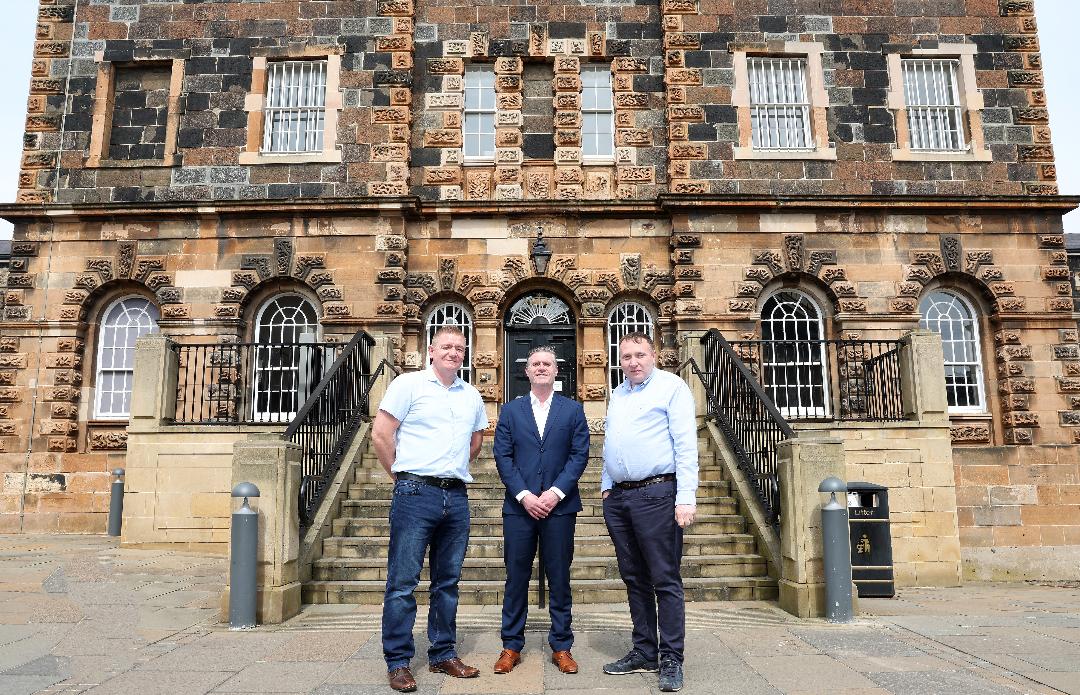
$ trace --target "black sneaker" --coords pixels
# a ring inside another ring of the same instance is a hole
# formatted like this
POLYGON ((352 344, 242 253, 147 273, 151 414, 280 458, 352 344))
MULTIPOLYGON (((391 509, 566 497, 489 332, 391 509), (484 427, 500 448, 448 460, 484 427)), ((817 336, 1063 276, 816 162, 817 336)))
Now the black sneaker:
POLYGON ((635 673, 654 672, 658 671, 658 665, 657 661, 648 661, 641 652, 633 648, 626 656, 619 660, 612 663, 606 664, 603 668, 604 673, 611 675, 623 675, 635 673))
POLYGON ((678 692, 683 686, 683 671, 681 663, 672 658, 666 658, 660 663, 659 674, 659 690, 663 692, 678 692))

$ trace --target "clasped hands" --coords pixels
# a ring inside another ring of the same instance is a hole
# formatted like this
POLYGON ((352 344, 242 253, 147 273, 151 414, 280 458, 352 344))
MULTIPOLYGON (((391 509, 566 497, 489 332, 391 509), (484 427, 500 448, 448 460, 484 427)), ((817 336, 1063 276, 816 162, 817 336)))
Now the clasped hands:
POLYGON ((533 518, 538 520, 545 519, 559 502, 560 498, 552 490, 547 490, 537 496, 528 491, 521 500, 521 502, 528 514, 533 518))

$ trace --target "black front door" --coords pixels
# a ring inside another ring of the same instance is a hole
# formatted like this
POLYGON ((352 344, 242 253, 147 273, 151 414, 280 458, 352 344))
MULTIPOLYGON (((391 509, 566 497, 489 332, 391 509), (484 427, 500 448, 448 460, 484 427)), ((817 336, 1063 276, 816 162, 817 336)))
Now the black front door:
POLYGON ((529 351, 535 347, 546 345, 554 347, 559 372, 555 382, 555 392, 576 400, 576 325, 568 306, 557 298, 546 293, 535 293, 517 300, 508 312, 505 324, 506 401, 529 393, 529 381, 525 374, 525 366, 529 351))

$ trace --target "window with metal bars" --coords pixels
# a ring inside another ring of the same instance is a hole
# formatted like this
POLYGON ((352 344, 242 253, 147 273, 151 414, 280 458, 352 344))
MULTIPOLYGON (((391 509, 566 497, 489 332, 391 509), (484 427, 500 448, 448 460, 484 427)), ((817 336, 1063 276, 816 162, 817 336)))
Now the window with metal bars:
POLYGON ((912 150, 932 151, 962 151, 966 149, 958 77, 959 61, 955 59, 911 59, 901 60, 908 125, 912 150))
POLYGON ((274 297, 262 307, 256 319, 253 385, 253 419, 262 422, 288 422, 294 417, 318 380, 321 367, 311 362, 315 354, 310 347, 303 344, 317 342, 319 330, 318 314, 313 304, 299 295, 288 294, 274 297))
POLYGON ((761 316, 761 335, 762 339, 760 373, 761 384, 783 415, 788 418, 824 417, 829 415, 829 403, 826 352, 821 312, 815 302, 806 295, 795 291, 780 291, 768 298, 763 305, 761 316))
POLYGON ((586 160, 611 160, 614 156, 614 110, 611 69, 606 65, 590 65, 581 67, 582 97, 581 101, 582 123, 582 157, 586 160))
POLYGON ((465 337, 465 354, 459 376, 465 383, 471 383, 473 370, 471 364, 472 342, 472 319, 468 311, 463 305, 455 303, 446 303, 437 306, 433 309, 426 322, 426 329, 427 343, 429 347, 438 329, 447 326, 453 326, 461 329, 465 337))
POLYGON ((920 327, 938 333, 942 340, 948 408, 950 413, 985 412, 984 391, 978 321, 975 312, 966 301, 954 293, 938 290, 929 293, 920 303, 920 327))
POLYGON ((814 144, 811 132, 810 106, 807 87, 807 60, 802 58, 747 57, 747 69, 749 82, 752 143, 754 150, 798 150, 813 149, 814 144))
POLYGON ((98 339, 95 417, 103 419, 125 419, 129 417, 133 378, 136 339, 141 336, 158 330, 159 311, 155 305, 145 298, 130 296, 118 300, 109 306, 103 315, 98 339))
POLYGON ((466 160, 490 162, 494 160, 495 150, 495 114, 496 110, 495 77, 492 65, 468 65, 465 74, 465 99, 463 119, 463 153, 466 160))
POLYGON ((619 386, 625 378, 620 363, 620 341, 626 335, 632 332, 641 332, 656 340, 655 326, 652 316, 646 307, 636 302, 622 302, 614 307, 608 317, 608 358, 609 386, 613 389, 619 386))
POLYGON ((327 66, 326 60, 297 60, 267 63, 266 104, 264 110, 264 135, 262 152, 267 153, 298 153, 321 152, 323 148, 325 121, 327 66))

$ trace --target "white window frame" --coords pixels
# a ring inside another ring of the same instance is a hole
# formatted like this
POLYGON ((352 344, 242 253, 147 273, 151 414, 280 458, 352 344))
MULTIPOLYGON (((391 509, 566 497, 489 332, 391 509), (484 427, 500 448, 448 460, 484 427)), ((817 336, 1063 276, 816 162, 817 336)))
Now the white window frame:
POLYGON ((156 305, 144 296, 130 295, 118 299, 111 303, 102 314, 97 337, 97 348, 95 382, 96 394, 94 410, 94 418, 104 420, 125 420, 129 418, 134 369, 135 347, 136 340, 143 335, 157 331, 160 314, 156 305), (123 382, 122 388, 106 388, 106 380, 113 386, 118 378, 123 382), (122 331, 123 341, 116 340, 122 331), (115 363, 118 355, 121 364, 115 363), (129 321, 120 324, 122 318, 129 321), (117 408, 117 397, 120 402, 117 408))
MULTIPOLYGON (((472 383, 474 370, 472 364, 473 342, 473 319, 467 307, 459 302, 445 302, 432 308, 425 322, 425 349, 430 345, 438 329, 445 326, 455 326, 461 329, 465 337, 465 352, 462 366, 458 373, 461 379, 467 383, 472 383)), ((426 358, 426 364, 430 367, 430 358, 426 358)))
POLYGON ((328 61, 324 59, 311 60, 289 60, 268 62, 266 73, 267 79, 263 139, 261 153, 265 155, 298 155, 322 152, 325 133, 328 61))
POLYGON ((956 58, 901 58, 908 129, 912 150, 928 152, 967 152, 967 139, 964 132, 963 111, 958 79, 960 61, 956 58))
POLYGON ((495 88, 495 75, 493 66, 489 64, 471 64, 466 66, 464 81, 464 102, 462 124, 462 145, 463 161, 467 164, 490 164, 494 162, 496 153, 495 126, 497 103, 495 88), (484 148, 485 144, 490 144, 490 151, 485 153, 484 148), (469 151, 473 142, 477 146, 469 151), (490 126, 484 123, 489 120, 490 126))
POLYGON ((948 407, 948 414, 983 414, 987 412, 983 363, 981 351, 981 339, 978 313, 970 301, 958 293, 947 289, 936 289, 927 293, 920 302, 920 327, 938 333, 942 338, 948 407), (958 308, 964 316, 941 319, 947 314, 938 310, 938 318, 931 320, 928 315, 928 310, 943 304, 958 308), (977 398, 977 404, 955 405, 961 390, 972 387, 977 398), (967 380, 960 384, 950 381, 955 370, 974 369, 974 384, 967 380), (942 325, 945 321, 952 324, 947 335, 942 332, 942 325), (958 348, 967 359, 955 359, 958 348), (961 339, 952 338, 959 329, 961 339), (965 329, 970 331, 970 335, 964 336, 965 329))
POLYGON ((627 334, 635 331, 645 333, 656 342, 656 326, 654 317, 651 311, 641 303, 632 301, 624 301, 615 305, 608 314, 607 325, 608 359, 609 387, 613 389, 619 386, 625 378, 621 368, 620 351, 619 347, 621 339, 627 334))
POLYGON ((815 300, 804 292, 784 289, 773 293, 763 302, 760 319, 762 336, 759 371, 761 385, 786 419, 828 418, 831 411, 830 384, 830 372, 825 341, 825 327, 821 308, 815 300), (794 359, 783 359, 777 355, 789 341, 796 344, 794 359), (772 303, 789 305, 786 317, 777 317, 775 313, 780 306, 773 309, 771 317, 765 314, 772 303), (796 406, 788 405, 791 393, 795 394, 796 406), (809 401, 804 402, 804 389, 810 389, 809 401), (789 336, 787 330, 792 325, 795 329, 795 336, 789 336), (771 377, 776 375, 784 375, 783 383, 771 377), (788 395, 778 400, 777 394, 782 391, 788 395), (775 328, 780 328, 782 334, 779 338, 775 328), (815 315, 810 316, 807 308, 811 309, 815 315), (815 384, 815 373, 820 383, 815 384))
POLYGON ((615 154, 615 108, 612 75, 610 65, 582 65, 580 74, 582 88, 581 99, 581 109, 582 121, 581 132, 582 162, 586 164, 608 164, 614 162, 615 154), (597 151, 592 154, 587 153, 587 143, 591 143, 597 151), (590 132, 588 126, 590 119, 597 124, 594 132, 590 132))
POLYGON ((294 344, 318 342, 320 332, 318 306, 305 296, 295 293, 282 293, 266 300, 256 314, 252 360, 252 395, 251 399, 252 419, 257 422, 290 422, 317 384, 317 377, 325 366, 311 363, 316 352, 314 348, 305 348, 294 344), (276 392, 280 406, 286 392, 292 393, 292 408, 272 408, 270 402, 276 392), (304 313, 305 305, 310 312, 303 322, 296 321, 296 316, 304 313), (282 389, 282 383, 286 380, 293 382, 291 387, 282 389), (267 312, 274 310, 279 315, 267 317, 267 312), (285 316, 285 310, 292 310, 292 315, 285 316), (289 306, 286 302, 295 302, 295 306, 289 306))
POLYGON ((761 151, 802 151, 813 150, 815 146, 811 125, 811 115, 807 77, 807 59, 802 57, 747 56, 747 71, 750 94, 751 134, 751 148, 761 151))

